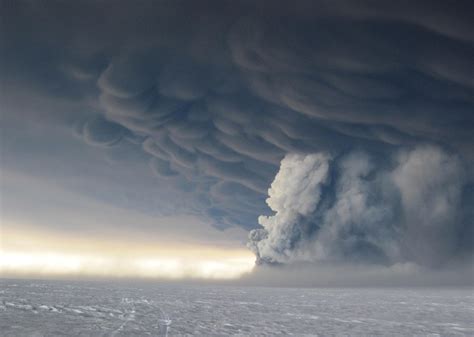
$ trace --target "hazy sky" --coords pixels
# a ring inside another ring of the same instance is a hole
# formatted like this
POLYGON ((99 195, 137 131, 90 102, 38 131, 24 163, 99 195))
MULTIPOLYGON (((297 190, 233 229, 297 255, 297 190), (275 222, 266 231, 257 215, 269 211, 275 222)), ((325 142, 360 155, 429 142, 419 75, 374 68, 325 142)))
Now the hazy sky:
POLYGON ((385 271, 368 273, 365 278, 386 279, 393 270, 407 280, 423 272, 457 275, 456 283, 471 282, 474 243, 474 9, 472 1, 197 1, 26 1, 0 0, 1 220, 0 265, 6 275, 80 275, 233 278, 252 270, 257 280, 286 279, 297 268, 305 270, 297 284, 328 283, 341 277, 341 269, 355 276, 354 267, 385 271))

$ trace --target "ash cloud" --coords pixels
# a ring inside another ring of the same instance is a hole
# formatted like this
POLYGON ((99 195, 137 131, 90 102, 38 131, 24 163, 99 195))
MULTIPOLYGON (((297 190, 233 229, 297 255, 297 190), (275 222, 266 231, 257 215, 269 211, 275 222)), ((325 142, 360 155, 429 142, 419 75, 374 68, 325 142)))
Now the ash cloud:
POLYGON ((462 208, 460 200, 465 181, 462 165, 458 158, 445 152, 439 148, 425 145, 402 151, 395 156, 386 168, 378 166, 370 156, 362 152, 351 152, 333 159, 323 153, 306 155, 289 154, 282 160, 280 169, 269 190, 269 195, 266 202, 275 214, 268 216, 259 216, 259 222, 263 229, 252 230, 248 247, 256 253, 259 263, 329 262, 366 262, 389 265, 400 263, 411 263, 431 267, 439 266, 449 261, 463 249, 460 239, 463 234, 463 226, 468 216, 462 208))
POLYGON ((74 104, 81 113, 55 112, 55 116, 77 132, 87 144, 104 148, 110 154, 116 147, 139 155, 128 157, 145 161, 160 183, 172 187, 188 202, 173 211, 202 217, 219 228, 238 226, 250 230, 250 246, 261 263, 296 263, 300 261, 359 261, 389 265, 406 261, 429 266, 439 266, 460 255, 472 255, 472 219, 474 144, 474 40, 473 7, 470 1, 445 2, 441 1, 348 1, 258 1, 168 1, 156 2, 86 1, 72 5, 54 1, 38 2, 3 0, 1 75, 5 89, 36 93, 74 104))

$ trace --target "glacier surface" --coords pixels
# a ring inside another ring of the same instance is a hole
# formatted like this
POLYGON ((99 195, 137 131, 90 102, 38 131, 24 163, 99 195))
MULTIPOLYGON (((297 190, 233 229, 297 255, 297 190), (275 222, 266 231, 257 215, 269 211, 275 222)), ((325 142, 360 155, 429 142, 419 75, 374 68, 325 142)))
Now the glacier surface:
POLYGON ((112 282, 4 280, 0 281, 0 336, 29 337, 64 336, 233 336, 432 336, 474 336, 474 295, 472 289, 423 288, 287 288, 243 287, 207 285, 160 284, 140 282, 112 282))

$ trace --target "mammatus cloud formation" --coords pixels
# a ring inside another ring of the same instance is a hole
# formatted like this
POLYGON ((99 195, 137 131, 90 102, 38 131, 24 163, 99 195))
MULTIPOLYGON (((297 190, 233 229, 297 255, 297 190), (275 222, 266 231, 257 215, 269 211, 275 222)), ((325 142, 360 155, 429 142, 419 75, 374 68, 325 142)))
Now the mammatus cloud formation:
POLYGON ((390 265, 403 262, 412 262, 426 266, 437 266, 452 258, 462 247, 459 240, 463 235, 463 225, 468 219, 461 206, 461 195, 465 181, 462 165, 457 157, 432 146, 419 146, 409 150, 401 150, 385 168, 378 167, 370 156, 362 152, 352 152, 333 158, 325 154, 289 154, 282 160, 280 169, 271 186, 267 203, 276 214, 269 216, 259 216, 259 222, 264 228, 251 230, 249 246, 256 254, 259 262, 279 263, 298 262, 346 261, 378 262, 390 265))
MULTIPOLYGON (((8 32, 3 40, 2 73, 12 90, 18 87, 76 103, 84 113, 63 118, 86 143, 102 148, 107 155, 145 160, 161 184, 173 187, 180 196, 179 206, 170 212, 198 215, 219 228, 238 226, 251 230, 249 246, 262 264, 326 261, 351 261, 390 264, 406 262, 438 267, 460 256, 472 256, 473 215, 474 129, 474 29, 471 1, 458 1, 455 6, 442 1, 376 1, 332 1, 260 2, 225 1, 164 1, 139 4, 86 1, 79 6, 52 2, 48 5, 6 1, 2 32, 8 32)), ((127 165, 125 158, 116 165, 127 165)))

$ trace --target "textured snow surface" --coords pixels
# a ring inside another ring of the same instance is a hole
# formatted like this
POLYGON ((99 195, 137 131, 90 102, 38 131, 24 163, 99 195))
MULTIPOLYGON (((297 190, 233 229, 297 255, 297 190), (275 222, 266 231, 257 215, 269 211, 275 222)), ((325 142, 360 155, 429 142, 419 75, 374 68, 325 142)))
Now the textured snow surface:
POLYGON ((198 335, 203 336, 224 336, 228 335, 247 336, 381 336, 474 336, 474 295, 472 289, 320 289, 303 289, 248 287, 177 285, 139 283, 40 281, 0 280, 0 336, 30 337, 51 336, 166 336, 198 335))

